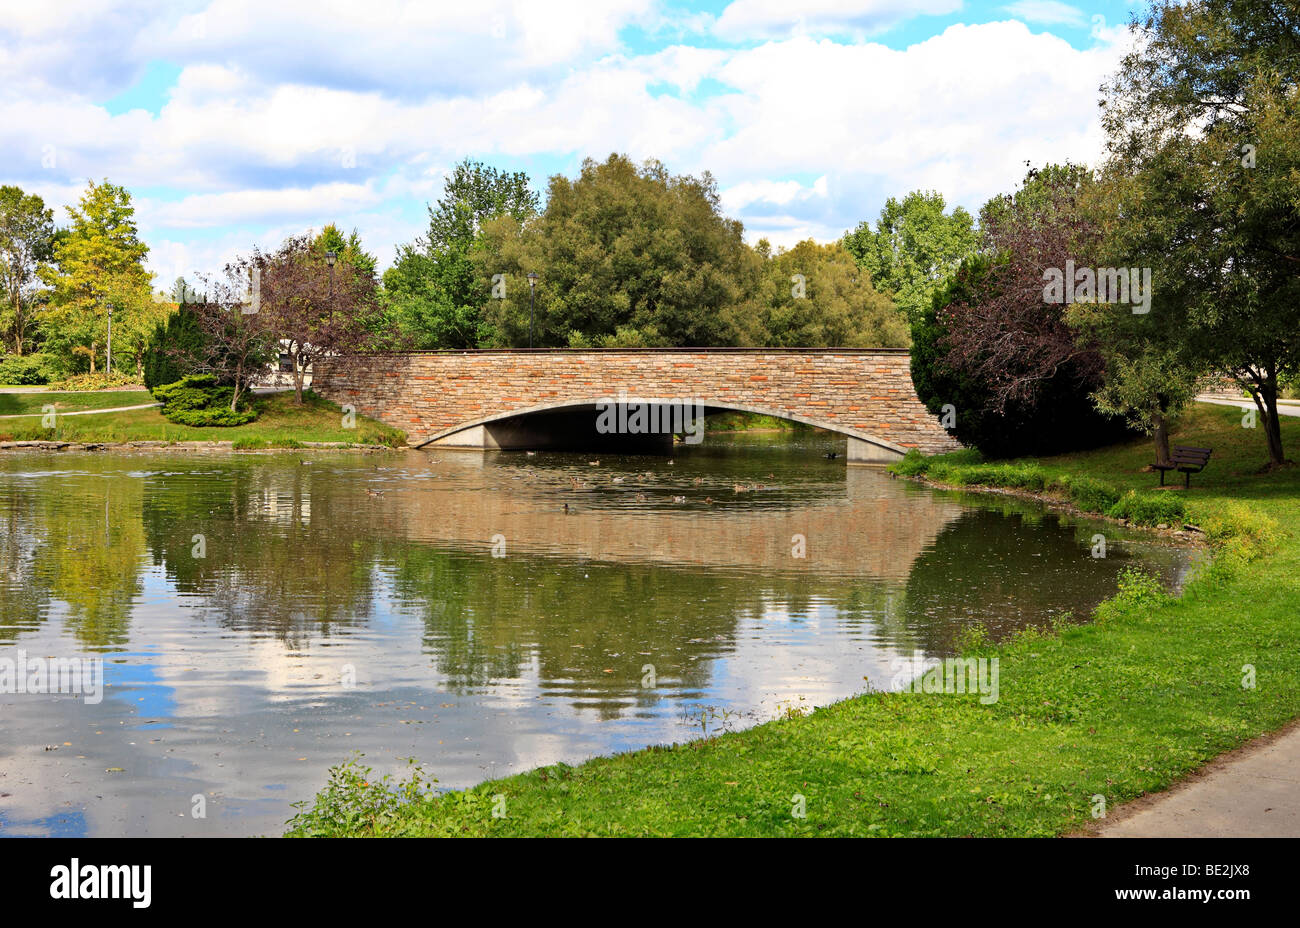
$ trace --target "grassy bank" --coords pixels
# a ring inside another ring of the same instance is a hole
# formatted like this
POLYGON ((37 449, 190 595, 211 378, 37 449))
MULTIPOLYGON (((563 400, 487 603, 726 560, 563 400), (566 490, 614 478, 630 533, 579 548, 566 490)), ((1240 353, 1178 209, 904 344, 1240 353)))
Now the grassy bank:
MULTIPOLYGON (((0 416, 42 416, 47 406, 53 406, 56 413, 133 406, 156 402, 146 390, 116 390, 112 391, 78 392, 31 392, 0 394, 0 416)), ((0 428, 6 427, 0 422, 0 428)))
MULTIPOLYGON (((293 447, 306 442, 336 442, 401 446, 406 441, 403 432, 357 414, 354 428, 344 428, 342 408, 308 391, 302 406, 295 405, 292 393, 265 394, 253 398, 259 417, 247 425, 228 427, 191 427, 168 422, 156 408, 78 416, 57 416, 55 429, 43 428, 39 417, 0 420, 0 440, 52 440, 81 442, 176 441, 234 441, 236 448, 293 447)), ((148 393, 124 391, 87 394, 51 393, 0 394, 0 406, 5 411, 41 413, 43 405, 55 403, 56 413, 137 405, 153 401, 148 393)))
MULTIPOLYGON (((1213 463, 1192 486, 1162 492, 1185 503, 1188 519, 1205 529, 1216 559, 1174 599, 1142 575, 1128 574, 1115 598, 1099 607, 1091 623, 1032 633, 996 644, 974 643, 969 654, 1000 658, 1000 698, 986 706, 975 695, 868 694, 738 733, 593 760, 576 767, 553 766, 436 797, 415 777, 393 785, 350 762, 332 771, 330 783, 292 824, 291 834, 475 835, 1056 835, 1090 823, 1095 795, 1104 796, 1108 807, 1167 786, 1218 754, 1286 723, 1300 711, 1300 467, 1263 475, 1262 435, 1240 428, 1240 413, 1230 409, 1200 405, 1186 415, 1174 440, 1215 447, 1213 463), (792 816, 794 795, 806 797, 806 819, 792 816), (1243 689, 1244 666, 1253 665, 1258 685, 1243 689), (497 795, 505 797, 505 817, 492 817, 497 795)), ((1084 476, 1117 493, 1153 493, 1148 442, 1012 466, 1041 469, 1044 485, 1063 493, 1084 476)), ((1300 439, 1300 422, 1287 421, 1283 432, 1292 449, 1300 439)), ((948 460, 949 469, 974 465, 948 460)))

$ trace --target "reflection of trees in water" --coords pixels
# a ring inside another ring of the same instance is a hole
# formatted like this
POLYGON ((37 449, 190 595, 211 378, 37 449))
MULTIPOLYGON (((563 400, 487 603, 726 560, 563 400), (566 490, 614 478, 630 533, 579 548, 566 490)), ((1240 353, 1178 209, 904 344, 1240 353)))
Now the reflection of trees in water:
MULTIPOLYGON (((895 580, 866 580, 851 584, 835 601, 840 620, 846 626, 857 629, 870 628, 875 640, 906 651, 918 646, 914 632, 907 626, 906 611, 906 590, 904 584, 895 580)), ((837 587, 831 587, 832 593, 837 587)))
MULTIPOLYGON (((1112 541, 1107 558, 1092 558, 1089 538, 1098 529, 1021 502, 1010 502, 971 509, 943 529, 932 547, 917 558, 907 581, 905 606, 899 620, 911 646, 938 653, 952 653, 960 633, 977 622, 984 625, 994 640, 1029 625, 1044 626, 1067 613, 1079 621, 1087 619, 1095 605, 1115 593, 1119 571, 1134 559, 1112 541)), ((1172 580, 1173 561, 1158 566, 1172 580)))
MULTIPOLYGON (((1062 530, 1060 517, 1016 500, 967 510, 946 525, 913 563, 906 582, 782 569, 780 564, 766 572, 517 554, 493 559, 487 551, 398 539, 407 526, 393 521, 398 510, 367 501, 356 466, 302 465, 296 456, 209 459, 193 470, 145 477, 74 475, 6 486, 0 493, 0 643, 45 619, 53 599, 68 603, 68 626, 85 643, 100 647, 125 641, 146 550, 177 590, 226 627, 275 638, 293 648, 310 639, 371 621, 382 573, 390 577, 397 601, 424 620, 424 648, 454 690, 469 691, 535 674, 546 688, 609 715, 653 704, 668 687, 687 697, 710 686, 711 658, 733 651, 739 629, 779 613, 796 625, 815 610, 833 610, 844 627, 871 627, 874 639, 901 650, 949 651, 960 628, 982 621, 994 635, 1071 610, 1080 619, 1114 590, 1116 573, 1131 559, 1115 544, 1104 561, 1089 557, 1090 524, 1062 530), (661 687, 646 690, 641 683, 644 664, 653 664, 661 687), (192 552, 195 534, 206 536, 206 558, 192 552)), ((1171 576, 1179 562, 1172 556, 1162 568, 1171 576)), ((880 543, 870 534, 860 544, 880 543)))
POLYGON ((703 572, 641 564, 627 565, 526 556, 498 558, 400 544, 386 552, 399 599, 424 611, 426 649, 453 691, 471 691, 523 675, 535 660, 542 686, 612 718, 632 705, 652 707, 666 688, 689 693, 706 689, 711 681, 711 659, 733 651, 738 624, 747 617, 761 618, 774 601, 791 613, 804 614, 826 599, 826 586, 816 578, 756 579, 752 574, 703 572), (659 689, 642 688, 643 665, 653 664, 659 689))
MULTIPOLYGON (((26 520, 40 541, 34 553, 31 592, 45 602, 33 607, 30 602, 14 604, 14 609, 29 610, 34 617, 47 615, 49 599, 60 600, 68 606, 64 625, 84 644, 93 647, 117 646, 127 640, 131 608, 140 591, 144 539, 140 521, 141 493, 139 483, 108 481, 95 475, 64 475, 56 483, 48 481, 15 494, 5 506, 12 522, 26 520)), ((5 616, 11 616, 10 607, 6 602, 5 616)))
POLYGON ((356 504, 356 486, 329 474, 319 475, 294 461, 288 466, 282 458, 273 463, 263 459, 228 462, 220 478, 165 476, 150 482, 143 515, 151 554, 180 592, 202 596, 202 610, 230 628, 274 636, 294 649, 311 636, 329 635, 336 627, 363 624, 373 611, 375 541, 349 531, 349 518, 356 504), (205 537, 206 558, 192 555, 195 534, 205 537))
POLYGON ((13 485, 0 488, 0 643, 9 644, 16 640, 21 632, 34 630, 47 618, 49 610, 49 591, 44 579, 37 570, 37 555, 44 533, 35 520, 35 507, 32 501, 32 494, 13 485))

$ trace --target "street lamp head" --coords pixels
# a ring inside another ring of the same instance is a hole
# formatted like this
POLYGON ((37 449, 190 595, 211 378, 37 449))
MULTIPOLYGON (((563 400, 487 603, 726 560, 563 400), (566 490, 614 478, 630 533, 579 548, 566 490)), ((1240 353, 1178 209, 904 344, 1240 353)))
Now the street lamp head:
POLYGON ((539 275, 535 272, 531 272, 526 276, 529 282, 530 290, 531 291, 535 290, 537 280, 539 279, 539 275))
POLYGON ((337 252, 333 251, 327 251, 325 254, 327 265, 332 268, 335 264, 337 259, 337 252))

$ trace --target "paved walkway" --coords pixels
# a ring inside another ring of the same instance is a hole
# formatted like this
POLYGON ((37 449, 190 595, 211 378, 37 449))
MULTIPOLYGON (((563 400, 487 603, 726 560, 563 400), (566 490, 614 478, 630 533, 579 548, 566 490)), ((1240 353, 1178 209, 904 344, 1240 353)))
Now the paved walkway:
POLYGON ((1101 837, 1300 837, 1300 722, 1293 722, 1281 731, 1261 738, 1217 759, 1167 791, 1143 797, 1118 808, 1093 833, 1101 837))
MULTIPOLYGON (((155 402, 146 404, 110 408, 61 412, 56 412, 58 417, 74 416, 129 411, 159 407, 162 403, 155 402)), ((0 415, 0 419, 31 418, 41 418, 46 413, 40 412, 22 414, 10 414, 0 415)))
MULTIPOLYGON (((1248 398, 1230 396, 1223 394, 1201 394, 1196 397, 1197 401, 1210 404, 1234 406, 1244 409, 1256 409, 1254 402, 1248 398)), ((1292 416, 1300 416, 1300 401, 1294 400, 1279 400, 1278 407, 1279 415, 1292 416)))

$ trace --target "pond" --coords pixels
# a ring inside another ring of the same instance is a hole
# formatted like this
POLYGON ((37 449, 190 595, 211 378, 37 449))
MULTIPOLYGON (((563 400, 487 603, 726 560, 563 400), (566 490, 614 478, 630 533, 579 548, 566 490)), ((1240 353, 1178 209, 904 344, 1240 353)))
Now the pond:
POLYGON ((820 433, 716 435, 666 458, 440 451, 386 454, 182 452, 13 453, 0 457, 0 664, 74 657, 103 661, 101 698, 64 692, 0 692, 0 835, 279 835, 295 801, 311 798, 332 766, 360 752, 379 772, 397 772, 413 756, 447 789, 527 769, 735 729, 888 685, 901 657, 950 655, 966 628, 981 622, 994 638, 1066 615, 1080 620, 1114 591, 1119 570, 1140 564, 1176 587, 1195 555, 1155 538, 1012 499, 935 491, 824 456, 837 444, 820 433), (1106 557, 1092 556, 1097 533, 1106 535, 1106 557))

